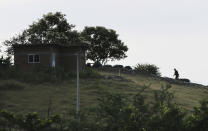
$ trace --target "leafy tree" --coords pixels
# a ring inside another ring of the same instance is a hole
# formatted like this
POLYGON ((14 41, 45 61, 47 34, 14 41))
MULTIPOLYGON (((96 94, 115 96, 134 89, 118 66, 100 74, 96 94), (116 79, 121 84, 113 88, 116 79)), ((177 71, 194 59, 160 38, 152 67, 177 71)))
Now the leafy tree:
POLYGON ((115 30, 109 29, 104 28, 106 27, 102 27, 96 26, 98 27, 85 27, 85 28, 81 34, 81 35, 85 40, 90 42, 88 46, 87 55, 87 59, 97 62, 97 61, 103 63, 101 64, 105 64, 110 60, 119 60, 127 57, 125 53, 128 51, 128 47, 120 40, 118 39, 118 35, 115 30))
POLYGON ((18 35, 14 37, 9 40, 4 41, 4 46, 5 44, 8 48, 7 51, 8 55, 13 54, 13 50, 12 45, 15 44, 53 44, 57 43, 62 44, 69 44, 73 42, 79 41, 79 34, 77 31, 73 30, 72 30, 75 26, 68 23, 66 17, 65 19, 65 15, 60 12, 55 12, 57 13, 49 13, 45 15, 42 16, 44 17, 40 19, 29 26, 29 28, 25 29, 23 32, 18 35))

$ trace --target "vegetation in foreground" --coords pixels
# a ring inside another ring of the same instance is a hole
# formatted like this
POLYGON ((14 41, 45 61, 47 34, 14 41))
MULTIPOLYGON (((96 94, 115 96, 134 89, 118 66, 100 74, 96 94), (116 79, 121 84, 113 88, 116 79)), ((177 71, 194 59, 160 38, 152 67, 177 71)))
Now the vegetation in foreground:
POLYGON ((0 113, 0 129, 3 131, 17 130, 34 131, 100 131, 168 131, 204 131, 208 130, 208 101, 202 101, 200 108, 194 108, 193 114, 188 114, 183 111, 178 105, 174 104, 172 100, 174 95, 168 91, 172 87, 169 85, 165 85, 167 86, 162 86, 161 90, 156 91, 153 93, 155 98, 150 101, 146 101, 147 96, 144 93, 147 87, 140 89, 140 92, 135 95, 130 100, 120 94, 116 93, 105 93, 98 98, 98 106, 93 111, 74 113, 68 114, 67 116, 55 115, 49 115, 43 118, 40 118, 37 113, 16 114, 3 110, 0 113))

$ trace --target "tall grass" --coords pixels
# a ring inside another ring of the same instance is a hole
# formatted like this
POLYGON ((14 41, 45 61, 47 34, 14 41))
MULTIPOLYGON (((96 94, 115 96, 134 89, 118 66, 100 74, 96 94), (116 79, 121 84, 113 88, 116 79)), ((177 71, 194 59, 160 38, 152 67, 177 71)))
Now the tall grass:
MULTIPOLYGON (((61 82, 65 80, 75 79, 76 77, 76 72, 74 71, 66 71, 60 68, 52 69, 54 68, 36 68, 30 72, 16 70, 15 67, 11 67, 6 70, 0 70, 0 79, 3 80, 8 80, 12 79, 25 82, 28 83, 57 83, 61 82)), ((100 78, 101 76, 101 75, 92 69, 88 68, 83 69, 85 70, 80 71, 80 77, 83 78, 100 78)))
POLYGON ((27 86, 23 83, 15 80, 3 80, 5 81, 1 81, 0 86, 0 90, 21 90, 25 88, 27 86))

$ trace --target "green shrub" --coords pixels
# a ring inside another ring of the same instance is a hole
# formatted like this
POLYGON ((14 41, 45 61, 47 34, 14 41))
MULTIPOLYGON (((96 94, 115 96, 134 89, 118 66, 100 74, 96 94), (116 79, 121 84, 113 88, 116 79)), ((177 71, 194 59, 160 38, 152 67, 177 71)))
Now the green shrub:
MULTIPOLYGON (((108 94, 103 97, 99 100, 99 107, 98 112, 99 120, 98 118, 99 123, 102 123, 100 127, 104 130, 113 131, 121 131, 119 130, 126 131, 173 131, 177 130, 178 131, 182 131, 185 129, 184 122, 183 117, 184 119, 185 114, 181 109, 171 102, 173 97, 172 96, 172 92, 171 94, 168 90, 172 87, 170 85, 166 85, 161 87, 161 90, 156 93, 155 98, 153 101, 146 103, 146 98, 144 94, 142 91, 135 95, 132 102, 126 101, 124 97, 123 97, 119 94, 108 94)), ((145 87, 143 90, 144 92, 144 90, 149 87, 145 87)))
POLYGON ((161 105, 159 108, 158 112, 153 113, 148 122, 147 126, 147 130, 150 131, 184 131, 185 129, 185 121, 183 120, 185 115, 185 114, 181 109, 176 106, 168 107, 164 105, 161 105))
POLYGON ((190 116, 187 120, 187 130, 190 131, 207 131, 208 129, 208 100, 204 100, 199 103, 201 104, 200 107, 195 107, 194 110, 193 115, 190 116))
POLYGON ((51 124, 55 121, 52 121, 55 119, 49 118, 41 119, 38 115, 37 113, 28 113, 24 115, 18 114, 19 115, 6 111, 8 110, 2 110, 0 113, 1 122, 3 122, 4 123, 0 123, 0 129, 7 131, 16 130, 33 131, 47 131, 46 129, 50 128, 50 129, 54 129, 52 128, 51 128, 51 124))
POLYGON ((172 106, 172 101, 174 97, 174 94, 170 92, 169 91, 170 87, 171 89, 171 85, 169 84, 165 85, 166 86, 162 85, 160 90, 155 90, 154 93, 154 101, 155 99, 153 106, 153 110, 157 110, 161 108, 159 107, 162 105, 164 105, 168 107, 172 106))
POLYGON ((145 74, 153 75, 160 76, 161 74, 159 70, 159 67, 156 66, 152 64, 137 64, 134 69, 136 71, 140 73, 145 74))
POLYGON ((80 73, 80 77, 83 78, 101 78, 102 77, 98 72, 91 68, 87 68, 83 69, 80 73))

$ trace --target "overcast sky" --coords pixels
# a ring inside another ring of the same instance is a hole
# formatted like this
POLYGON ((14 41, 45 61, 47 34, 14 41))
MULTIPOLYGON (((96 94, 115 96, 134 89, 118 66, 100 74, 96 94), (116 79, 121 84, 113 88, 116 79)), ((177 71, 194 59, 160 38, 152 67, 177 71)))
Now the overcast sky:
POLYGON ((173 77, 173 68, 178 69, 180 76, 184 78, 188 78, 192 81, 208 85, 208 61, 206 57, 208 56, 208 7, 208 0, 0 0, 0 42, 1 42, 21 32, 44 14, 59 11, 67 15, 66 18, 70 24, 75 24, 78 31, 80 31, 86 26, 104 26, 116 30, 119 35, 119 38, 129 47, 128 58, 110 64, 120 64, 134 66, 138 63, 148 63, 158 65, 163 76, 173 77))

